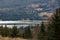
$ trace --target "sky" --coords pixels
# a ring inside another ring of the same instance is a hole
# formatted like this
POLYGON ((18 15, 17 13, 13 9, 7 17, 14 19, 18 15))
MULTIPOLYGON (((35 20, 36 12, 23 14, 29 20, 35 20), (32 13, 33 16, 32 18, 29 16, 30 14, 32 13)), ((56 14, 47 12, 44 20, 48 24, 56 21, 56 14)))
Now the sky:
POLYGON ((28 5, 26 6, 33 4, 45 4, 43 3, 47 4, 51 4, 52 5, 56 3, 57 4, 59 0, 0 0, 0 7, 11 7, 15 6, 14 7, 20 6, 24 6, 28 5))
MULTIPOLYGON (((9 18, 11 19, 11 18, 18 18, 17 20, 21 20, 19 18, 21 14, 21 16, 24 16, 24 13, 23 12, 27 13, 25 15, 27 14, 28 15, 30 16, 32 15, 35 16, 33 18, 37 16, 40 16, 40 17, 44 15, 48 15, 50 17, 49 15, 53 15, 51 13, 53 13, 57 7, 58 8, 59 5, 60 5, 60 0, 0 0, 0 16, 1 18, 0 18, 2 20, 8 17, 9 18), (1 15, 3 15, 3 19, 2 19, 2 16, 1 15), (32 14, 32 12, 36 14, 32 14), (8 15, 12 15, 8 17, 8 15), (14 15, 16 15, 15 17, 14 15), (6 17, 7 14, 7 17, 6 17), (19 17, 16 17, 19 16, 19 17), (1 12, 3 12, 1 13, 1 12), (2 13, 4 13, 2 14, 2 13), (11 17, 11 16, 13 16, 11 17), (19 13, 20 12, 20 13, 19 13), (22 13, 21 12, 22 12, 22 13)), ((21 17, 23 19, 24 17, 21 17)), ((7 20, 9 20, 7 19, 7 20)), ((28 16, 27 16, 28 17, 28 16)), ((15 20, 15 19, 14 20, 15 20)))

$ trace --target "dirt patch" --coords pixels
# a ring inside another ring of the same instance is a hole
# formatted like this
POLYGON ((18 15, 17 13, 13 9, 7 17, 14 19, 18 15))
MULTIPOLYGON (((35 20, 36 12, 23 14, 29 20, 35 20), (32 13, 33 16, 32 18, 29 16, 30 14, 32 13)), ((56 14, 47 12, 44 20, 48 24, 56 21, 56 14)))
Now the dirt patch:
POLYGON ((19 38, 15 38, 3 37, 0 36, 0 40, 29 40, 27 39, 19 38))

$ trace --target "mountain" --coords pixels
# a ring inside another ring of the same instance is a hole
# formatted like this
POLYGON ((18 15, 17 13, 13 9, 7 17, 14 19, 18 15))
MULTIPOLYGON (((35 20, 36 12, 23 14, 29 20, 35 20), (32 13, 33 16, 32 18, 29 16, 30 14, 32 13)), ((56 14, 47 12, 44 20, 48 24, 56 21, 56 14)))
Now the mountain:
POLYGON ((55 9, 60 5, 60 0, 0 0, 0 20, 21 20, 24 19, 27 20, 28 18, 29 20, 39 20, 42 19, 44 15, 47 15, 46 17, 49 17, 50 14, 54 13, 55 9), (42 16, 41 15, 42 14, 42 16), (48 14, 48 15, 47 15, 48 14))

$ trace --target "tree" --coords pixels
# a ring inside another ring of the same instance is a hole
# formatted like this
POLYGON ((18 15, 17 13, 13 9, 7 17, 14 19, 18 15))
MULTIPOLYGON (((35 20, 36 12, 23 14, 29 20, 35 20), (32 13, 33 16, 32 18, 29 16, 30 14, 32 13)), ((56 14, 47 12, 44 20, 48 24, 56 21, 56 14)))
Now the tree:
POLYGON ((30 39, 31 37, 32 39, 32 34, 30 28, 30 26, 26 27, 24 34, 24 38, 30 39))
POLYGON ((2 35, 3 31, 3 26, 0 26, 0 35, 2 35))
POLYGON ((2 35, 3 37, 7 37, 9 34, 9 29, 6 24, 5 27, 3 29, 2 35))
POLYGON ((44 22, 42 22, 41 26, 39 30, 40 30, 38 34, 38 40, 45 40, 45 29, 44 22))
POLYGON ((17 37, 17 35, 19 32, 17 28, 18 27, 14 25, 11 31, 12 31, 11 34, 12 32, 11 36, 13 37, 17 37))
POLYGON ((57 8, 55 13, 52 17, 48 27, 48 40, 60 40, 60 7, 58 8, 57 8))
POLYGON ((17 29, 19 30, 18 37, 23 37, 24 30, 23 26, 22 26, 17 29))

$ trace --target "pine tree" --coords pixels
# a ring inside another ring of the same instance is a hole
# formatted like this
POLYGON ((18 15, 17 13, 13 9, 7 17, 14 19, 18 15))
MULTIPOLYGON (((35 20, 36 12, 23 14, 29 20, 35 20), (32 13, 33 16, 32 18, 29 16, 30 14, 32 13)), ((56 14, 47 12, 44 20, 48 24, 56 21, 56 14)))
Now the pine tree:
POLYGON ((18 37, 23 37, 24 30, 23 26, 22 26, 17 29, 19 30, 18 37))
POLYGON ((2 35, 3 37, 7 37, 9 34, 9 29, 6 24, 5 27, 3 29, 2 35))
POLYGON ((54 27, 52 26, 50 22, 49 21, 48 27, 47 38, 47 40, 53 40, 54 31, 54 27))
POLYGON ((3 26, 0 26, 0 35, 2 35, 3 31, 3 26))
POLYGON ((30 39, 31 37, 32 39, 32 34, 30 28, 30 26, 26 27, 24 34, 24 38, 30 39))
POLYGON ((60 40, 60 8, 59 8, 57 9, 56 10, 56 11, 54 15, 52 17, 48 27, 48 40, 60 40))
POLYGON ((19 32, 17 28, 18 27, 14 25, 11 31, 12 31, 11 34, 12 32, 11 36, 13 37, 17 37, 17 35, 19 32))
POLYGON ((41 26, 39 30, 40 30, 38 34, 38 40, 45 40, 45 29, 44 22, 42 22, 41 26))
POLYGON ((9 28, 9 33, 8 37, 11 37, 12 32, 12 28, 9 28))

